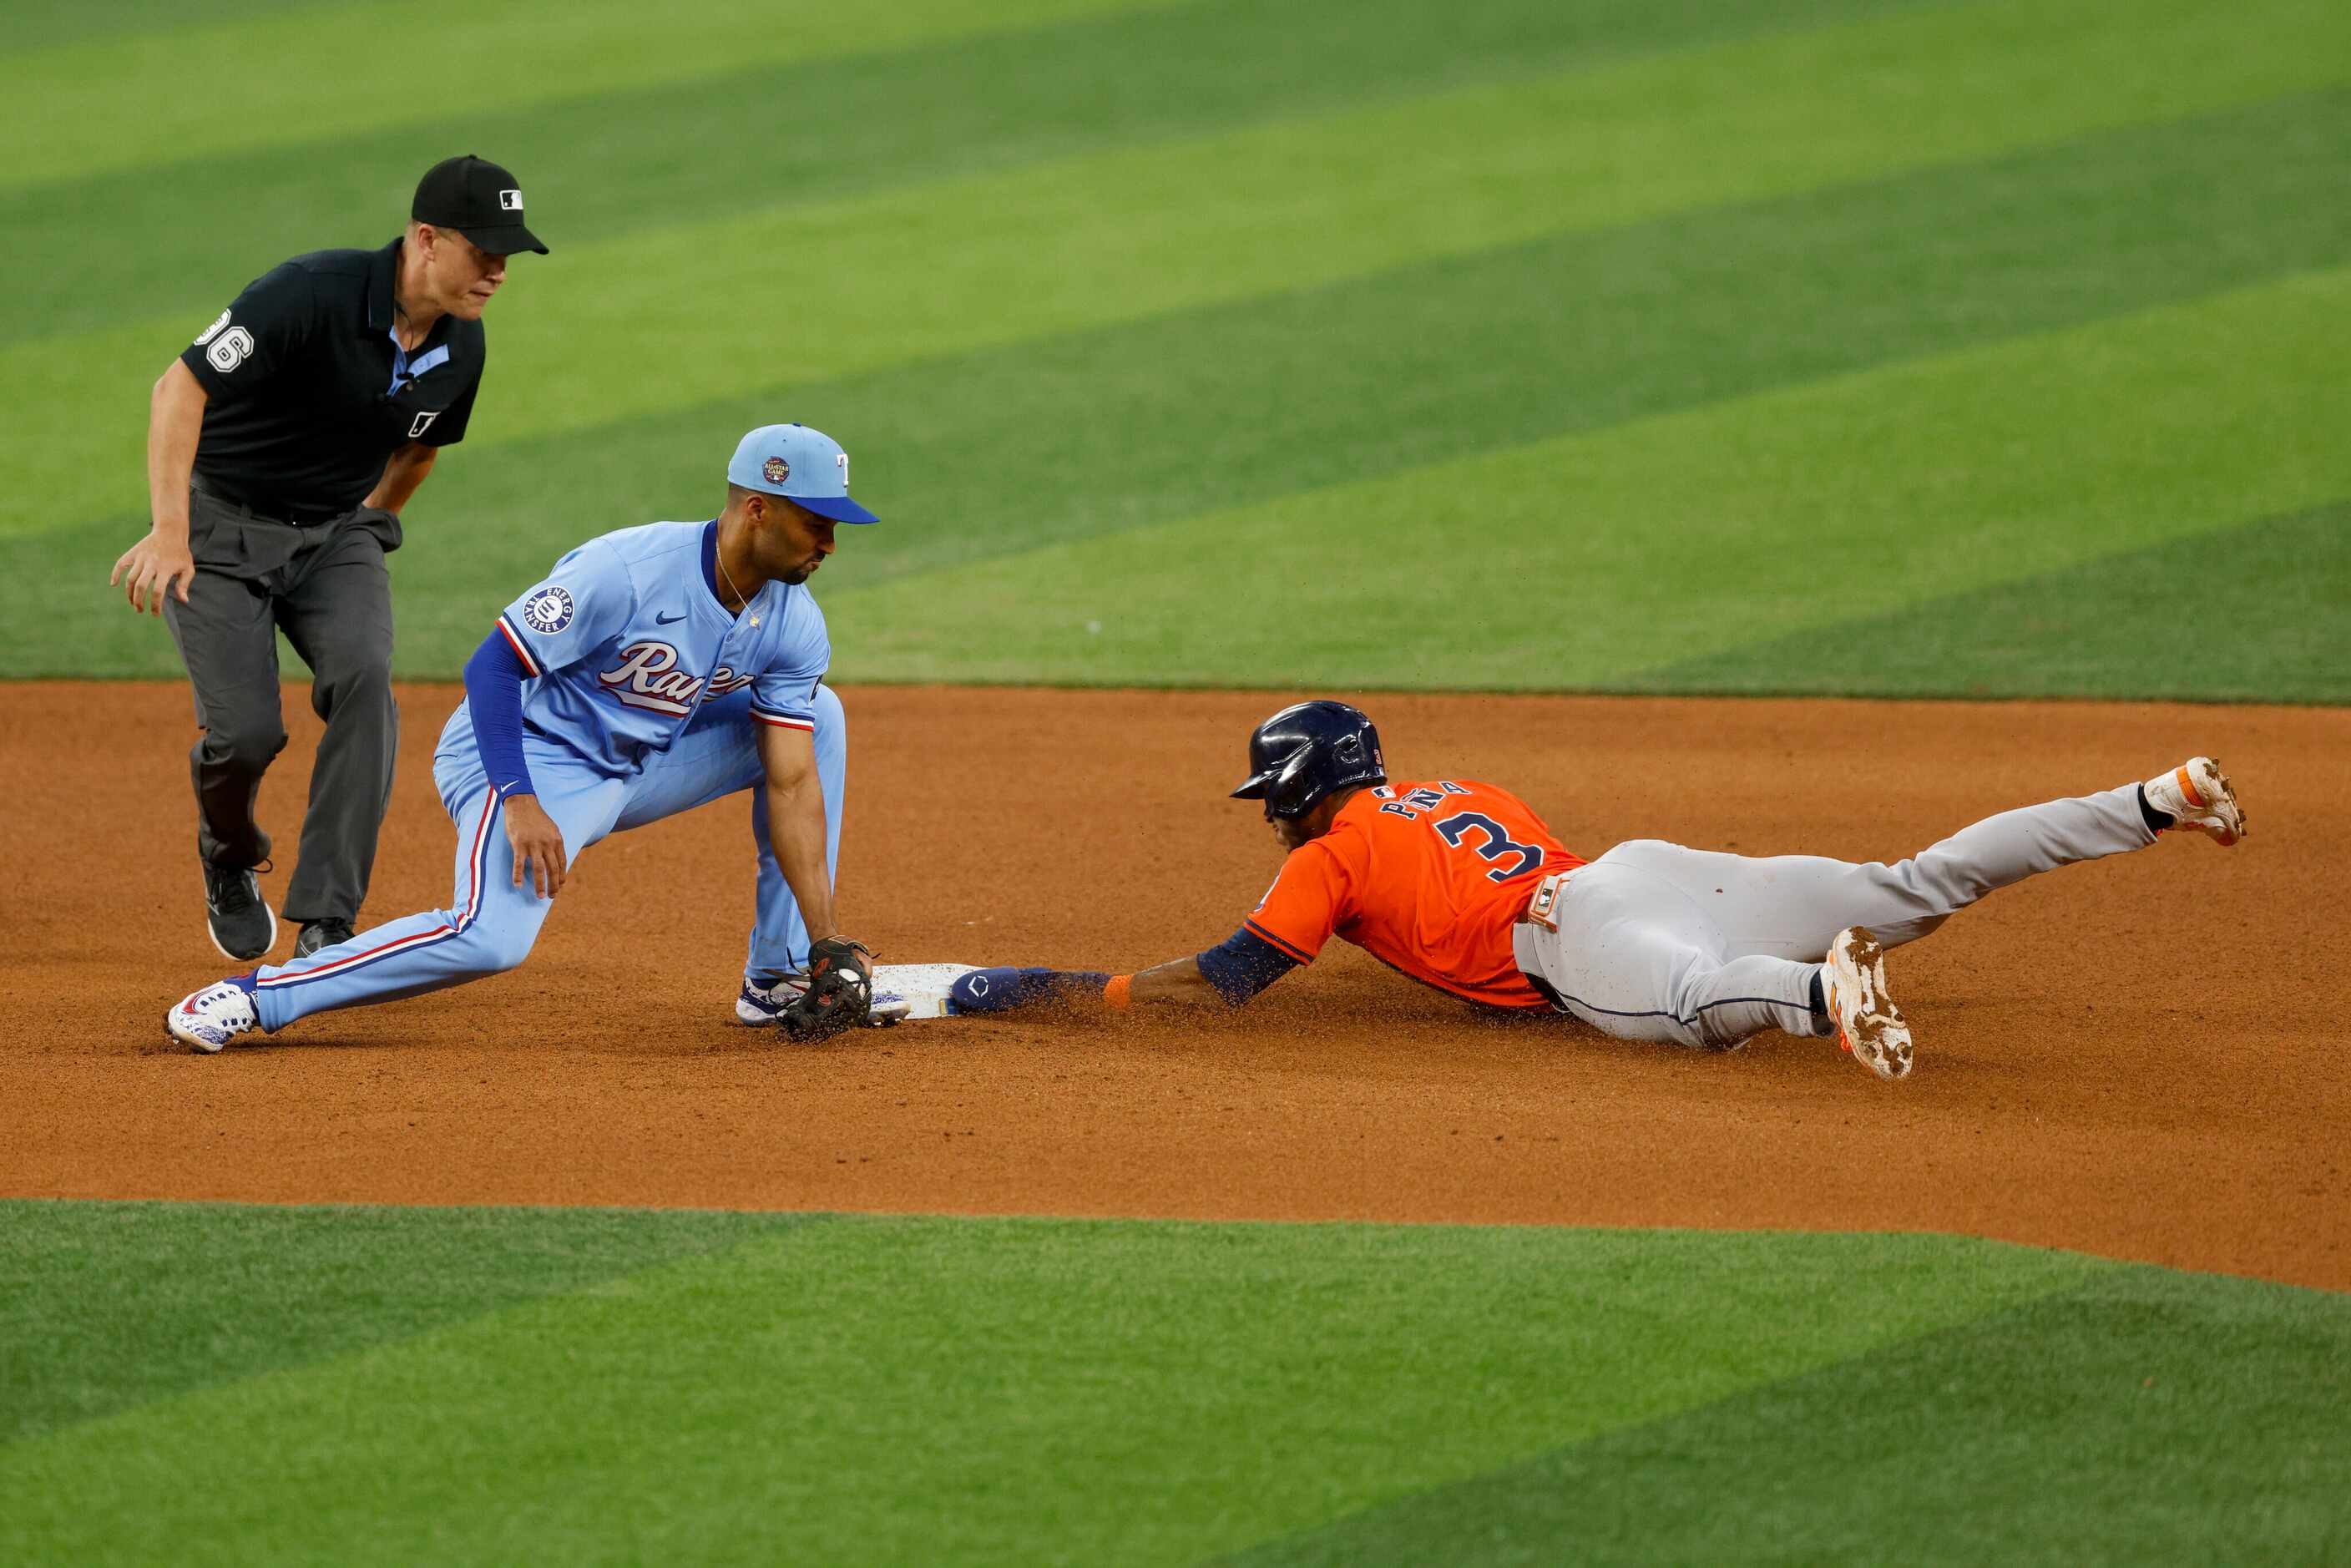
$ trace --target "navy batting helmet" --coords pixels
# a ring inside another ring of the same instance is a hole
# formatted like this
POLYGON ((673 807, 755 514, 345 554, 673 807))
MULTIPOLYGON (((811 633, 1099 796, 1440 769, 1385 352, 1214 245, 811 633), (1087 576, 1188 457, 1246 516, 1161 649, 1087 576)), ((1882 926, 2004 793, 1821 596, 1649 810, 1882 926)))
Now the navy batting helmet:
POLYGON ((1343 703, 1317 699, 1281 709, 1257 727, 1249 742, 1251 776, 1231 793, 1233 799, 1263 799, 1267 821, 1303 817, 1332 792, 1349 787, 1386 782, 1378 733, 1365 714, 1343 703))

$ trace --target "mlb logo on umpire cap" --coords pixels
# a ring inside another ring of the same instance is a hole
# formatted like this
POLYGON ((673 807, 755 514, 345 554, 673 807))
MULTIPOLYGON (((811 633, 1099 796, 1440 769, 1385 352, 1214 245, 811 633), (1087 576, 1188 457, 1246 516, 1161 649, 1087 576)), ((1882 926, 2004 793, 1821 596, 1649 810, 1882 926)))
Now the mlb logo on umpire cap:
POLYGON ((453 230, 483 249, 502 256, 528 250, 546 255, 547 247, 527 226, 523 218, 525 203, 516 174, 505 168, 471 153, 444 160, 428 170, 420 181, 410 210, 412 220, 453 230))

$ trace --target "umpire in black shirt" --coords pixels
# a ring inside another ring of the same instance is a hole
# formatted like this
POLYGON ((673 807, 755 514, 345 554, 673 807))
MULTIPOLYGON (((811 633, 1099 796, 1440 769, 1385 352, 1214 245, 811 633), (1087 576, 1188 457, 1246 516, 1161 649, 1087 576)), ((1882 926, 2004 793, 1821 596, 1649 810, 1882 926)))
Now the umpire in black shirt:
POLYGON ((401 544, 400 511, 433 468, 440 449, 464 438, 485 361, 484 308, 505 279, 509 255, 547 249, 525 225, 519 183, 501 166, 468 155, 437 163, 419 183, 405 232, 380 250, 328 250, 297 256, 256 279, 164 372, 153 389, 147 454, 152 529, 115 563, 132 606, 163 612, 193 685, 200 737, 191 755, 210 933, 230 958, 258 959, 274 947, 277 925, 256 879, 272 847, 253 814, 261 777, 286 743, 275 635, 279 629, 313 671, 312 706, 325 721, 285 915, 301 926, 298 955, 348 938, 365 894, 393 776, 399 719, 390 686, 392 625, 385 554, 401 544))

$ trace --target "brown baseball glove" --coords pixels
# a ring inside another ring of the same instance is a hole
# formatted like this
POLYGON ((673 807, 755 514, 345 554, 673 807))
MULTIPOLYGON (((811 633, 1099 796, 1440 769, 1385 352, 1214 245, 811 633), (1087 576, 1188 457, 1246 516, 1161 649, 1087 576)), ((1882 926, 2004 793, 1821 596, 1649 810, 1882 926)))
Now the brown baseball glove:
POLYGON ((810 943, 809 964, 810 983, 805 993, 778 1015, 778 1025, 794 1041, 815 1042, 869 1022, 872 1001, 872 951, 862 944, 844 937, 830 937, 810 943))

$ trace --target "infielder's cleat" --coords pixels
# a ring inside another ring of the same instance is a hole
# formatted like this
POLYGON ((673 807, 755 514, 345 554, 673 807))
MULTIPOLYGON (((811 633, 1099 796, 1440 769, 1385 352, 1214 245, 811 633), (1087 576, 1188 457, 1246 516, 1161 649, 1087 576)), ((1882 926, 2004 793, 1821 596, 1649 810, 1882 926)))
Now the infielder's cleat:
POLYGON ((277 919, 262 894, 253 868, 224 868, 202 862, 208 915, 208 932, 217 949, 232 960, 249 961, 266 956, 277 940, 277 919))
POLYGON ((1823 971, 1825 998, 1843 1048, 1883 1078, 1895 1079, 1907 1075, 1912 1067, 1913 1041, 1906 1018, 1889 995, 1883 963, 1883 947, 1865 928, 1849 927, 1838 933, 1830 945, 1823 971))
POLYGON ((340 945, 351 940, 354 934, 350 923, 331 918, 304 923, 298 930, 293 955, 296 960, 309 957, 323 948, 340 945))
POLYGON ((797 971, 772 977, 765 985, 747 976, 735 1005, 735 1015, 738 1022, 748 1027, 772 1027, 781 1012, 802 996, 809 986, 809 976, 797 971))
POLYGON ((166 1014, 167 1031, 175 1039, 202 1053, 217 1053, 237 1037, 259 1027, 250 990, 235 979, 225 979, 190 994, 166 1014))
POLYGON ((2248 832, 2247 821, 2228 778, 2212 758, 2199 756, 2146 783, 2143 788, 2153 809, 2174 817, 2176 829, 2202 832, 2223 846, 2232 846, 2248 832))
MULTIPOLYGON (((776 977, 764 986, 747 977, 735 1008, 737 1021, 750 1027, 773 1027, 780 1014, 807 991, 809 977, 804 972, 795 971, 776 977)), ((868 1021, 877 1028, 903 1021, 913 1010, 912 999, 903 994, 877 988, 872 994, 868 1021)))

